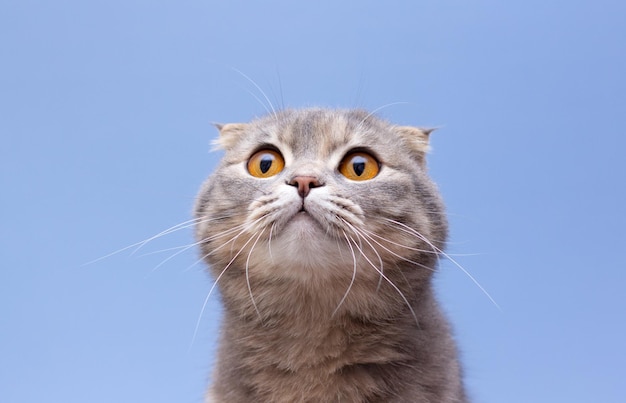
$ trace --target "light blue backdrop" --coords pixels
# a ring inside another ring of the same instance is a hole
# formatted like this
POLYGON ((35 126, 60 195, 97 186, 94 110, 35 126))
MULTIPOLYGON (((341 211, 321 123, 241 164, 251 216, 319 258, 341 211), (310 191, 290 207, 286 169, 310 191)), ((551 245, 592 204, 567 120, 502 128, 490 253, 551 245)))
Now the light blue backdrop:
POLYGON ((625 186, 626 166, 626 3, 622 1, 277 1, 6 1, 0 5, 0 225, 0 403, 200 402, 214 356, 220 301, 212 296, 193 339, 198 316, 211 283, 193 249, 164 261, 176 251, 145 254, 194 242, 190 229, 163 237, 133 255, 121 253, 86 266, 81 265, 190 218, 195 192, 220 155, 208 151, 216 133, 210 122, 241 122, 264 113, 260 91, 234 68, 253 78, 276 106, 382 107, 380 115, 400 124, 442 127, 434 134, 430 168, 447 202, 453 231, 449 251, 502 306, 499 311, 469 278, 450 262, 444 262, 437 280, 438 293, 454 325, 465 365, 468 388, 476 403, 589 402, 617 403, 626 401, 626 331, 625 186))

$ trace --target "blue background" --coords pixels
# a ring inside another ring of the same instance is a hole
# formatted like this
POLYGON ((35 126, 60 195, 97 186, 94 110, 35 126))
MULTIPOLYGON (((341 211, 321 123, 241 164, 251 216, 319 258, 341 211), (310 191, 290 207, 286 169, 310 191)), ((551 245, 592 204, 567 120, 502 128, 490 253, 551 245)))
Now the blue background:
POLYGON ((430 169, 447 202, 453 233, 448 251, 496 300, 501 310, 451 261, 444 261, 435 285, 453 323, 465 366, 468 389, 475 402, 625 402, 626 363, 625 155, 626 149, 626 3, 622 1, 314 1, 6 1, 0 3, 0 224, 0 402, 201 402, 214 354, 219 317, 219 299, 212 295, 193 335, 211 283, 194 248, 165 261, 177 251, 145 254, 194 242, 190 228, 159 238, 131 256, 129 250, 87 265, 82 265, 189 219, 196 191, 221 156, 208 150, 217 133, 210 122, 240 122, 265 113, 267 104, 259 90, 236 69, 253 79, 275 106, 383 107, 378 114, 399 124, 442 127, 434 133, 430 169))

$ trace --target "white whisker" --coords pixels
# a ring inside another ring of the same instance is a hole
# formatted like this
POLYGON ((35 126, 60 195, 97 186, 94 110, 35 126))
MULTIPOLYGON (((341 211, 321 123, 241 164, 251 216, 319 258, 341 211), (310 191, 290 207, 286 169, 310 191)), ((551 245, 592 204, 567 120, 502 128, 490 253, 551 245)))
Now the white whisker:
POLYGON ((331 315, 331 319, 335 315, 344 302, 348 295, 354 283, 356 276, 357 270, 357 266, 356 257, 352 246, 345 231, 342 231, 348 245, 350 249, 353 260, 353 271, 351 280, 345 293, 341 299, 337 306, 331 315))
MULTIPOLYGON (((235 68, 232 69, 241 75, 251 83, 255 86, 255 87, 261 94, 267 102, 275 118, 278 119, 278 116, 276 111, 272 103, 265 93, 260 87, 257 83, 248 76, 239 70, 235 68)), ((270 112, 268 109, 268 113, 270 112)))
POLYGON ((364 252, 359 247, 355 240, 351 237, 349 237, 357 248, 366 261, 370 264, 370 266, 380 274, 383 279, 388 282, 400 296, 403 300, 410 311, 419 328, 419 322, 415 313, 411 305, 406 297, 398 287, 380 270, 372 263, 364 252))
POLYGON ((210 237, 205 238, 197 242, 196 241, 196 245, 212 241, 216 239, 233 233, 238 231, 238 233, 227 241, 218 246, 213 248, 211 252, 203 256, 197 260, 185 269, 185 271, 189 270, 193 267, 200 263, 205 259, 229 244, 231 245, 231 254, 233 253, 234 241, 242 234, 246 231, 253 227, 257 222, 264 218, 263 216, 249 224, 244 223, 222 232, 214 235, 210 237))
POLYGON ((279 90, 279 96, 281 109, 284 109, 285 107, 283 90, 281 76, 277 66, 276 71, 278 84, 279 90))
POLYGON ((152 269, 152 272, 156 271, 157 269, 175 257, 196 246, 198 244, 197 242, 187 246, 163 260, 157 265, 152 269))
MULTIPOLYGON (((191 244, 187 244, 185 245, 184 245, 173 247, 158 250, 150 252, 146 252, 139 255, 137 256, 140 257, 145 257, 159 254, 161 253, 173 251, 187 248, 191 244)), ((196 243, 192 244, 195 245, 195 244, 196 243)))
POLYGON ((401 248, 421 253, 432 254, 438 254, 438 252, 431 250, 427 250, 413 247, 406 245, 401 244, 390 240, 373 232, 365 230, 362 230, 367 233, 372 236, 370 237, 375 237, 393 245, 401 247, 401 248))
POLYGON ((160 232, 157 234, 146 239, 125 247, 117 250, 93 260, 85 263, 80 266, 86 266, 97 262, 127 250, 134 248, 136 248, 131 254, 131 255, 135 253, 145 245, 153 240, 173 232, 195 225, 202 218, 195 218, 178 224, 160 232))
POLYGON ((175 232, 195 226, 204 223, 231 217, 233 215, 225 215, 227 216, 213 217, 214 218, 199 217, 182 222, 166 229, 150 237, 135 243, 88 262, 81 265, 82 266, 86 266, 92 264, 110 257, 130 249, 135 248, 131 253, 131 256, 137 253, 141 249, 149 243, 157 239, 175 232))
POLYGON ((421 239, 431 247, 435 251, 450 261, 466 275, 489 299, 499 310, 501 310, 500 306, 473 276, 461 265, 454 259, 449 255, 435 245, 425 237, 417 231, 409 226, 395 220, 389 219, 385 219, 403 228, 407 231, 414 234, 421 239))
POLYGON ((392 244, 411 250, 423 253, 436 253, 432 251, 425 251, 417 248, 413 248, 390 241, 385 238, 366 230, 361 230, 363 235, 370 239, 386 251, 402 260, 433 272, 436 271, 430 267, 412 260, 406 258, 394 252, 383 245, 374 239, 372 237, 376 237, 392 244))
POLYGON ((384 272, 384 265, 382 259, 380 255, 374 246, 365 238, 365 234, 359 229, 354 226, 344 219, 342 219, 346 225, 348 225, 357 236, 360 243, 362 238, 370 247, 377 257, 379 261, 379 272, 381 275, 379 278, 379 280, 376 291, 378 292, 382 283, 382 276, 384 272))
POLYGON ((402 104, 407 104, 410 102, 402 101, 397 101, 399 102, 394 102, 383 105, 373 110, 367 115, 361 121, 357 126, 356 130, 359 130, 368 118, 372 117, 374 115, 379 111, 388 107, 389 107, 402 104))
POLYGON ((271 244, 273 232, 275 228, 276 224, 275 222, 271 224, 268 240, 268 252, 271 260, 273 261, 273 258, 271 244))
MULTIPOLYGON (((199 328, 199 326, 207 304, 209 299, 213 291, 224 274, 249 243, 250 243, 255 236, 251 236, 248 240, 232 258, 216 278, 205 299, 200 312, 193 334, 190 347, 190 349, 194 342, 199 328)), ((206 254, 202 259, 206 258, 210 254, 206 254)), ((244 229, 242 232, 246 230, 244 229)), ((239 236, 240 234, 236 235, 239 236)))
POLYGON ((255 240, 249 251, 246 261, 245 267, 245 271, 246 281, 251 301, 256 312, 260 320, 262 321, 261 315, 254 298, 251 287, 250 283, 249 270, 249 264, 250 258, 255 247, 260 238, 264 234, 265 229, 263 229, 258 235, 255 240))

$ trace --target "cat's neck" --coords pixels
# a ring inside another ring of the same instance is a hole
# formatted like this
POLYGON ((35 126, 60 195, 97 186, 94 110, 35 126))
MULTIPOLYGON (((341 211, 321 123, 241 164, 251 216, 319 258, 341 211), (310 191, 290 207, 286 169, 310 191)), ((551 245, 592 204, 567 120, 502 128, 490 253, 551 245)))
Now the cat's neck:
MULTIPOLYGON (((236 269, 224 274, 221 289, 226 312, 244 322, 261 328, 287 326, 292 328, 297 325, 306 331, 313 327, 327 326, 332 327, 340 326, 348 318, 366 322, 395 321, 406 320, 416 326, 416 310, 432 297, 428 270, 414 270, 408 263, 405 271, 400 263, 394 272, 383 274, 376 273, 371 267, 357 267, 353 278, 352 267, 342 269, 336 268, 331 269, 338 274, 321 279, 305 274, 306 281, 302 281, 297 274, 290 278, 260 279, 252 274, 256 270, 250 270, 250 276, 240 274, 246 269, 236 269)), ((278 269, 274 267, 267 270, 294 272, 305 269, 300 267, 278 269)))
MULTIPOLYGON (((289 289, 286 283, 283 293, 274 293, 276 308, 264 300, 261 289, 256 294, 256 308, 251 304, 242 312, 242 300, 231 303, 225 297, 225 331, 222 336, 221 357, 237 357, 237 376, 245 375, 245 383, 266 401, 337 401, 361 401, 357 397, 362 396, 363 401, 382 399, 385 384, 392 375, 398 384, 414 382, 415 374, 411 371, 399 371, 405 367, 437 365, 429 357, 442 357, 448 360, 449 349, 446 323, 432 313, 438 310, 431 292, 426 288, 420 291, 419 298, 408 296, 412 309, 408 308, 404 299, 391 297, 396 291, 382 284, 378 291, 361 300, 361 304, 372 304, 360 306, 352 301, 344 301, 345 307, 332 314, 336 306, 319 305, 326 298, 315 297, 305 289, 292 284, 289 289), (268 385, 280 385, 280 400, 274 400, 270 391, 259 390, 268 385), (299 394, 306 390, 306 400, 299 394), (283 297, 283 304, 277 301, 283 297)), ((232 364, 226 364, 218 371, 228 371, 232 364)), ((357 289, 349 291, 357 296, 362 290, 357 289)))

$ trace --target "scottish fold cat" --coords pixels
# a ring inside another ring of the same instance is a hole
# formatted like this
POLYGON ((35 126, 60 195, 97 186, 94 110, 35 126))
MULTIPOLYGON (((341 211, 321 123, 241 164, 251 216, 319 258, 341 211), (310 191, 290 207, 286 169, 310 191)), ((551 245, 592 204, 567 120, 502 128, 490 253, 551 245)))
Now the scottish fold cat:
POLYGON ((467 402, 456 349, 447 321, 441 313, 432 288, 432 278, 447 238, 447 220, 437 188, 427 175, 425 156, 429 147, 429 130, 391 124, 363 110, 310 109, 277 111, 249 123, 218 125, 220 133, 217 145, 224 150, 223 160, 201 188, 195 205, 197 239, 220 293, 224 312, 217 363, 206 402, 403 402, 454 403, 467 402))

